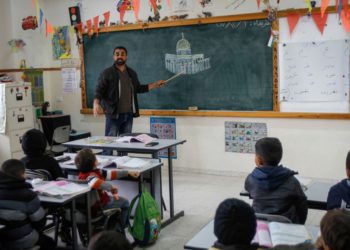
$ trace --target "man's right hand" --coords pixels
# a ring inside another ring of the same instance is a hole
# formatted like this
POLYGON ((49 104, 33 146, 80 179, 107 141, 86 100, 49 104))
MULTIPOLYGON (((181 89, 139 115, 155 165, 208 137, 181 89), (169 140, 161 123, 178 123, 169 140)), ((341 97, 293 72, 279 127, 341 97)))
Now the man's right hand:
POLYGON ((96 118, 98 115, 103 113, 102 109, 100 105, 100 104, 94 102, 93 107, 93 113, 96 118))

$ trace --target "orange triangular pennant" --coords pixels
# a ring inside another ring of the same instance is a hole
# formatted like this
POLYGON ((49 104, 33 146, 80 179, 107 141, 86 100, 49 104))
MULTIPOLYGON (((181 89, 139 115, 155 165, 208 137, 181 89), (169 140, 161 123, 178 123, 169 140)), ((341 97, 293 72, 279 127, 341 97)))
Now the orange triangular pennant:
POLYGON ((326 10, 329 4, 329 0, 322 0, 321 5, 321 16, 323 17, 326 10))
POLYGON ((105 24, 105 27, 108 27, 109 25, 110 11, 109 11, 107 12, 106 12, 102 15, 104 15, 105 24))
POLYGON ((139 21, 139 12, 140 4, 140 0, 133 0, 132 3, 133 3, 134 13, 137 21, 139 21))
POLYGON ((96 33, 96 35, 98 35, 99 29, 99 16, 97 16, 93 18, 94 28, 94 29, 96 33))
POLYGON ((260 2, 262 1, 258 0, 257 1, 257 5, 259 10, 260 8, 260 2))
POLYGON ((83 22, 82 24, 81 22, 77 24, 76 27, 76 28, 81 35, 83 32, 83 22))
POLYGON ((342 0, 342 4, 343 10, 347 11, 349 8, 348 4, 348 0, 342 0))
POLYGON ((349 9, 347 10, 343 10, 341 14, 342 22, 344 27, 346 31, 346 32, 350 32, 350 11, 349 9))
POLYGON ((90 36, 92 29, 92 23, 91 19, 90 19, 86 21, 87 31, 89 36, 90 36))
POLYGON ((328 14, 329 13, 325 13, 323 17, 322 17, 320 13, 315 13, 313 14, 312 15, 312 16, 319 30, 320 30, 321 34, 323 34, 324 28, 327 20, 328 14))
POLYGON ((291 34, 293 33, 294 29, 296 26, 300 18, 300 15, 296 13, 294 14, 288 14, 287 17, 290 33, 291 34))

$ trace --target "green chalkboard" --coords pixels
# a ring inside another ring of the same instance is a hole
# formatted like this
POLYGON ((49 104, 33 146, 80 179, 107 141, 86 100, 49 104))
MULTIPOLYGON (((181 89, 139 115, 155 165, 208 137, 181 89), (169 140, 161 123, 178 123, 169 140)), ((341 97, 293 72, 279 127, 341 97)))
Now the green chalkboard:
POLYGON ((191 106, 197 106, 199 110, 219 110, 260 111, 273 109, 273 98, 272 49, 267 44, 270 34, 270 23, 265 19, 242 21, 226 22, 147 29, 129 30, 102 33, 91 39, 84 35, 84 51, 86 108, 92 108, 94 90, 100 72, 113 63, 112 54, 115 46, 122 45, 128 49, 128 59, 127 64, 137 72, 141 83, 146 84, 161 79, 167 79, 185 68, 187 73, 169 82, 165 87, 143 94, 138 95, 140 109, 186 110, 191 106))

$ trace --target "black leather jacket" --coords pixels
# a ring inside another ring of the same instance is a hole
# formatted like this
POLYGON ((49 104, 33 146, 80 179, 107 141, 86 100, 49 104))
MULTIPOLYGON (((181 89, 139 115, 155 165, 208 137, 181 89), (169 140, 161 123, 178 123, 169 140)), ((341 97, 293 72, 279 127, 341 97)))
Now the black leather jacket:
MULTIPOLYGON (((106 69, 100 74, 97 85, 96 85, 94 98, 100 100, 100 104, 104 111, 106 116, 116 116, 118 113, 118 106, 120 94, 120 87, 119 76, 118 71, 115 65, 113 65, 106 69)), ((133 87, 133 111, 134 117, 139 117, 139 111, 137 97, 137 93, 149 92, 148 85, 141 85, 138 79, 136 72, 132 68, 127 67, 128 73, 132 81, 133 87)))

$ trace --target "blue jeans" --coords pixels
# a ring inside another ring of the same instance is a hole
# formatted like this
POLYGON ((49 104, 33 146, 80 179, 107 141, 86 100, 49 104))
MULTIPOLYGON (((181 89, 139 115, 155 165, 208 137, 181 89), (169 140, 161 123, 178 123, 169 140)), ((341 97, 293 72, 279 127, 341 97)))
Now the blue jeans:
POLYGON ((125 228, 128 226, 128 216, 129 202, 126 198, 119 196, 119 200, 114 200, 114 197, 110 197, 111 201, 104 206, 104 209, 120 208, 121 210, 120 220, 122 228, 124 229, 125 228))
MULTIPOLYGON (((123 114, 119 114, 118 118, 114 118, 109 116, 106 116, 105 132, 105 136, 119 136, 120 134, 127 133, 131 133, 132 129, 133 121, 133 113, 121 113, 123 114)), ((113 154, 112 150, 104 150, 103 153, 105 155, 111 155, 113 154)))

